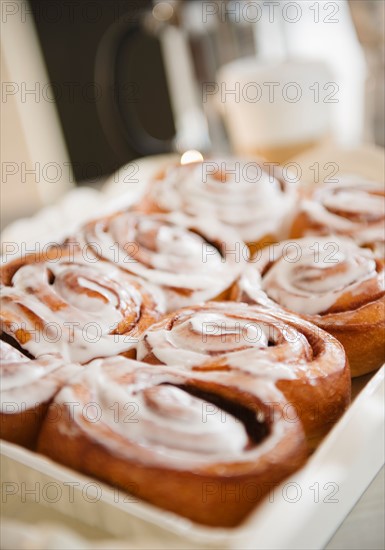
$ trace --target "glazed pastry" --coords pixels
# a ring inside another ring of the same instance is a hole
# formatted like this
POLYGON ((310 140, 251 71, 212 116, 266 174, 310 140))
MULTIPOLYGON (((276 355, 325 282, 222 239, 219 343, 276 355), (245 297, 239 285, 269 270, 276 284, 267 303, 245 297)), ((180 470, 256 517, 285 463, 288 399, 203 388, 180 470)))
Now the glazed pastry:
POLYGON ((235 231, 209 220, 194 218, 178 213, 163 215, 146 215, 139 213, 126 211, 88 223, 74 239, 91 246, 99 257, 109 260, 125 270, 146 280, 162 289, 166 297, 167 307, 169 311, 188 305, 211 299, 227 299, 230 288, 241 272, 249 255, 247 248, 235 231))
POLYGON ((285 408, 287 415, 302 422, 310 444, 313 448, 344 412, 350 401, 350 373, 343 348, 333 337, 299 317, 288 313, 234 302, 218 303, 213 302, 180 310, 166 316, 147 330, 138 343, 137 358, 153 364, 181 365, 197 372, 215 372, 219 381, 225 372, 231 370, 239 371, 255 377, 263 377, 273 382, 285 396, 285 408))
POLYGON ((56 414, 57 421, 45 421, 39 440, 38 451, 65 465, 121 488, 144 500, 197 522, 215 526, 233 526, 241 522, 269 489, 300 467, 307 456, 301 424, 287 422, 278 414, 270 414, 268 403, 277 402, 279 412, 282 396, 276 388, 261 378, 252 379, 239 373, 224 373, 220 380, 213 376, 145 365, 122 357, 94 361, 72 384, 65 387, 55 398, 55 407, 59 407, 60 414, 56 414), (229 494, 235 490, 239 496, 235 503, 229 494), (79 404, 70 409, 69 403, 79 404))
POLYGON ((158 319, 164 309, 163 298, 160 292, 144 282, 123 272, 116 265, 101 261, 87 254, 71 253, 63 249, 56 249, 38 259, 34 255, 8 263, 1 270, 1 329, 33 357, 51 353, 58 353, 67 361, 86 363, 95 358, 123 353, 133 356, 137 338, 151 323, 158 319))
POLYGON ((359 246, 370 247, 380 259, 385 257, 385 188, 384 183, 366 180, 359 176, 351 175, 344 175, 335 183, 326 183, 304 190, 304 199, 299 213, 294 222, 290 235, 295 238, 314 235, 326 235, 335 234, 352 238, 359 246))
POLYGON ((360 248, 351 239, 332 236, 330 237, 306 238, 295 241, 286 241, 262 251, 252 262, 241 278, 234 293, 233 297, 250 304, 260 304, 269 308, 279 307, 298 314, 335 336, 343 345, 349 360, 352 376, 362 375, 378 368, 385 361, 384 265, 382 261, 378 260, 370 249, 360 248))
POLYGON ((172 166, 152 182, 139 208, 146 212, 180 211, 205 218, 208 228, 212 220, 217 220, 226 225, 234 228, 252 252, 264 245, 287 237, 289 228, 294 212, 297 195, 295 185, 283 177, 282 169, 257 160, 230 157, 213 159, 181 166, 172 166))
POLYGON ((31 448, 35 446, 37 436, 42 424, 49 405, 55 395, 70 378, 82 370, 79 364, 65 364, 60 357, 46 355, 33 360, 27 357, 4 341, 0 341, 1 409, 1 438, 14 443, 31 448))

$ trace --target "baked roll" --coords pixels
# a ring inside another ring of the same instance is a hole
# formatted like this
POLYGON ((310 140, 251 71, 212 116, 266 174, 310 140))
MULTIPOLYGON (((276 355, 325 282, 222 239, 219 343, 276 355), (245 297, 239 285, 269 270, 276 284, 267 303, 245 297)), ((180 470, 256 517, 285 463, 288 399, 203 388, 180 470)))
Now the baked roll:
POLYGON ((152 364, 181 365, 185 368, 198 372, 215 372, 219 381, 224 374, 230 370, 246 373, 254 377, 263 377, 273 382, 285 396, 284 413, 294 421, 302 421, 310 446, 314 447, 340 417, 350 403, 350 373, 343 348, 340 343, 324 331, 295 315, 280 311, 233 302, 219 303, 213 302, 179 310, 166 316, 147 330, 138 342, 137 355, 138 359, 152 364))
POLYGON ((296 313, 336 337, 343 345, 349 360, 352 376, 363 375, 381 366, 385 359, 385 330, 384 263, 376 258, 370 249, 360 248, 350 239, 332 236, 331 237, 305 238, 294 241, 282 242, 261 252, 250 264, 238 282, 233 297, 243 302, 262 305, 268 308, 279 308, 296 313))
POLYGON ((324 183, 303 190, 304 198, 299 212, 295 219, 291 231, 291 237, 295 238, 314 235, 331 235, 335 234, 352 238, 358 245, 371 248, 379 258, 385 258, 385 184, 381 182, 366 180, 357 175, 343 175, 339 180, 333 183, 324 183))
POLYGON ((38 450, 58 462, 107 482, 160 507, 201 523, 214 526, 231 526, 239 524, 270 489, 303 464, 307 454, 301 424, 287 422, 278 414, 271 414, 269 402, 280 403, 282 396, 276 388, 261 378, 254 379, 239 373, 224 373, 221 378, 146 365, 121 357, 93 361, 80 376, 57 395, 54 402, 55 414, 45 420, 39 439, 38 450))
POLYGON ((95 358, 123 353, 132 356, 138 336, 153 322, 159 318, 164 309, 164 298, 161 292, 140 279, 130 276, 111 263, 101 261, 88 250, 66 249, 57 248, 39 256, 31 255, 4 265, 1 269, 2 286, 0 290, 1 310, 0 314, 1 330, 18 345, 34 357, 46 354, 58 353, 67 361, 86 363, 95 358))
POLYGON ((115 263, 124 270, 140 277, 161 288, 166 297, 167 309, 171 311, 187 305, 213 299, 226 299, 232 285, 239 275, 249 257, 248 249, 234 230, 209 220, 187 216, 180 213, 173 213, 166 215, 146 215, 136 212, 125 211, 88 223, 74 239, 93 248, 97 256, 115 263))
POLYGON ((260 160, 229 157, 227 158, 216 158, 190 164, 171 166, 163 172, 153 181, 138 208, 148 213, 178 211, 205 218, 208 228, 212 220, 217 220, 226 225, 234 228, 252 252, 265 245, 287 237, 294 214, 297 195, 293 174, 290 181, 283 173, 282 168, 270 165, 260 160))
POLYGON ((30 448, 34 448, 38 435, 49 405, 55 395, 72 376, 81 372, 82 366, 74 364, 65 364, 60 357, 47 355, 32 360, 4 341, 0 341, 1 415, 0 426, 0 434, 2 439, 30 448))

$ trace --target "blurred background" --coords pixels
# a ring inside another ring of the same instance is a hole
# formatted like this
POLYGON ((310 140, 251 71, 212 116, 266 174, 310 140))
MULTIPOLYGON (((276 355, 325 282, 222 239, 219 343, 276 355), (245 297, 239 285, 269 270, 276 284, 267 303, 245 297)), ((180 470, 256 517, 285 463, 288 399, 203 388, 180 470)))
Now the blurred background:
POLYGON ((55 0, 5 1, 1 1, 1 61, 2 101, 1 105, 2 227, 17 218, 30 215, 78 185, 99 185, 111 174, 134 159, 148 155, 197 149, 204 154, 235 152, 242 154, 262 154, 269 159, 281 162, 315 145, 334 142, 347 148, 366 142, 384 146, 384 2, 380 0, 273 2, 266 1, 111 0, 55 0))

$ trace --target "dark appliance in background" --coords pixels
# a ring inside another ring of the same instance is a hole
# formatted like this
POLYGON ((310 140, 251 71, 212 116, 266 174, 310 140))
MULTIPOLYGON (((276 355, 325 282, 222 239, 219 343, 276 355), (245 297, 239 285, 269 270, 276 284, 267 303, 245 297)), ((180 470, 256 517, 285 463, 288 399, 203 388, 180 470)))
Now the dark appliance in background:
POLYGON ((254 25, 252 21, 240 21, 240 15, 231 18, 225 10, 233 10, 232 0, 54 0, 30 0, 37 30, 51 82, 54 88, 59 113, 76 181, 88 180, 109 174, 136 157, 173 151, 183 152, 190 149, 199 149, 203 154, 214 150, 227 151, 228 143, 225 129, 213 97, 203 100, 202 89, 203 83, 215 83, 217 69, 223 64, 248 55, 256 55, 254 25))
MULTIPOLYGON (((271 5, 284 6, 270 0, 258 4, 260 13, 257 24, 245 8, 249 4, 244 0, 118 0, 29 0, 33 13, 49 76, 54 88, 57 106, 76 181, 91 180, 111 173, 134 158, 159 153, 197 149, 203 153, 230 150, 231 146, 214 95, 203 98, 204 83, 216 83, 218 69, 229 62, 248 56, 256 56, 256 60, 275 63, 275 44, 281 40, 284 59, 301 57, 307 43, 307 30, 314 22, 304 17, 294 29, 279 13, 272 27, 269 17, 271 5)), ((368 0, 364 2, 357 0, 352 3, 356 26, 367 56, 369 71, 366 94, 366 138, 383 145, 383 54, 383 32, 379 31, 384 3, 368 0)), ((334 56, 331 66, 341 87, 353 85, 356 118, 364 117, 358 88, 365 77, 363 62, 360 66, 360 55, 347 71, 344 55, 334 56)), ((336 140, 348 145, 360 139, 360 122, 351 124, 352 133, 344 131, 349 121, 345 112, 336 103, 333 117, 338 123, 334 130, 336 140)), ((345 44, 359 52, 346 3, 341 3, 340 35, 345 44)), ((313 58, 330 60, 329 50, 315 41, 311 50, 313 58)), ((328 31, 326 24, 314 30, 328 31)))
POLYGON ((151 9, 151 0, 92 0, 29 0, 55 98, 75 178, 79 183, 83 180, 92 180, 111 173, 124 164, 137 157, 154 152, 167 152, 171 150, 171 139, 175 132, 164 68, 159 41, 153 33, 140 32, 140 20, 144 11, 151 9))

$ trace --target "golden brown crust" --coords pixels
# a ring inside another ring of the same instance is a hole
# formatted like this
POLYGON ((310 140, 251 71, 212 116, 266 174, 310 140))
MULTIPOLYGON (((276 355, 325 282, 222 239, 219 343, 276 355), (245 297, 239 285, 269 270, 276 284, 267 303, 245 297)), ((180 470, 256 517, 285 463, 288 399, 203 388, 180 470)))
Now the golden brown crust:
MULTIPOLYGON (((310 229, 310 220, 308 215, 304 212, 299 212, 295 218, 291 227, 290 232, 289 238, 297 239, 302 237, 306 235, 308 229, 310 229)), ((315 231, 315 234, 322 234, 319 227, 317 232, 316 227, 317 226, 313 226, 311 232, 315 231)))
MULTIPOLYGON (((239 458, 231 460, 204 453, 198 457, 195 453, 178 458, 175 467, 168 459, 169 452, 175 458, 175 451, 179 445, 177 436, 172 447, 164 440, 161 461, 145 424, 139 441, 131 434, 128 423, 123 436, 113 425, 106 426, 103 422, 88 424, 85 418, 71 414, 59 395, 55 407, 55 420, 46 419, 39 440, 38 451, 67 466, 123 489, 139 498, 205 525, 231 527, 239 524, 272 488, 304 463, 307 454, 300 423, 292 424, 270 414, 268 407, 257 395, 260 388, 262 398, 279 399, 280 393, 266 388, 262 382, 252 382, 240 376, 230 378, 222 383, 195 375, 190 376, 174 370, 167 370, 164 379, 155 380, 152 387, 169 387, 166 381, 168 375, 172 384, 183 385, 187 392, 201 392, 205 395, 215 395, 218 407, 222 399, 263 417, 269 432, 265 437, 268 444, 254 442, 249 450, 239 451, 239 458)), ((81 404, 96 398, 79 380, 72 388, 81 404)), ((163 426, 168 424, 167 413, 168 402, 162 400, 157 406, 165 409, 159 412, 163 426)), ((120 375, 125 388, 130 387, 123 366, 120 375)), ((145 406, 143 401, 138 414, 138 423, 145 422, 145 415, 141 416, 145 406)), ((144 367, 148 374, 151 370, 155 379, 159 376, 159 369, 144 367)), ((205 434, 204 419, 197 422, 205 434)), ((115 381, 119 381, 119 376, 115 374, 115 381)))
POLYGON ((184 361, 185 368, 202 372, 214 371, 220 381, 221 373, 229 370, 244 371, 253 375, 270 377, 285 396, 285 414, 294 421, 302 421, 310 446, 314 447, 340 417, 349 405, 351 392, 350 371, 342 346, 327 333, 298 316, 280 311, 230 302, 218 303, 213 302, 179 310, 168 315, 148 329, 138 343, 138 359, 149 363, 174 365, 184 361), (248 330, 255 328, 258 335, 255 339, 249 336, 248 330), (201 323, 200 318, 206 319, 206 333, 201 323), (288 373, 282 372, 282 365, 287 365, 288 373), (266 363, 271 365, 266 372, 266 363))
POLYGON ((37 405, 31 409, 19 413, 9 414, 0 413, 0 437, 5 440, 22 446, 31 449, 35 448, 38 436, 45 416, 48 409, 48 403, 37 404, 37 405))
POLYGON ((0 266, 0 285, 10 286, 12 283, 12 279, 15 273, 22 267, 29 264, 40 262, 55 261, 57 257, 61 257, 67 254, 66 247, 56 246, 52 246, 44 252, 34 253, 29 253, 13 260, 0 266))
POLYGON ((159 318, 164 306, 163 294, 138 278, 128 275, 113 264, 91 256, 90 250, 86 253, 78 248, 65 245, 49 249, 46 253, 26 255, 0 267, 0 277, 2 285, 0 322, 2 330, 28 353, 35 357, 43 353, 60 353, 69 360, 85 363, 96 357, 103 356, 103 342, 108 356, 123 352, 133 357, 134 339, 159 318), (88 336, 87 326, 97 332, 88 336), (49 334, 50 326, 56 331, 54 335, 49 334))
MULTIPOLYGON (((302 318, 314 324, 330 334, 340 342, 344 347, 349 363, 351 374, 353 378, 369 373, 379 368, 385 362, 385 297, 381 296, 380 298, 355 310, 326 315, 324 316, 299 314, 302 318)), ((256 303, 243 291, 235 283, 229 299, 251 304, 256 303)), ((286 311, 290 313, 288 309, 282 308, 286 311)))
MULTIPOLYGON (((87 474, 121 489, 132 495, 161 508, 185 517, 195 522, 210 526, 221 527, 233 527, 239 525, 263 498, 281 481, 304 464, 304 453, 287 455, 281 465, 273 462, 263 468, 260 474, 240 476, 219 481, 216 476, 196 476, 193 472, 162 469, 154 467, 150 468, 136 462, 130 462, 112 454, 101 445, 90 440, 83 435, 71 437, 59 435, 54 426, 46 423, 42 432, 38 451, 80 472, 87 474)), ((70 429, 70 423, 61 427, 70 429)))
POLYGON ((204 219, 176 212, 165 214, 144 215, 138 211, 126 210, 87 223, 70 239, 75 243, 80 243, 80 247, 91 247, 99 259, 112 262, 125 272, 143 279, 162 290, 166 298, 167 310, 171 311, 187 305, 215 299, 226 299, 233 283, 239 276, 248 257, 246 246, 234 230, 217 222, 206 223, 204 219))
MULTIPOLYGON (((280 286, 279 279, 270 277, 271 270, 280 265, 280 269, 286 269, 283 251, 286 243, 281 243, 276 247, 265 252, 263 257, 249 268, 247 273, 234 285, 230 298, 234 300, 251 304, 261 304, 272 309, 277 308, 287 312, 293 312, 332 335, 343 344, 348 358, 352 377, 360 376, 378 368, 385 362, 385 297, 383 285, 384 265, 381 260, 375 259, 371 251, 357 248, 352 241, 338 239, 334 237, 330 243, 343 251, 344 242, 348 243, 350 252, 342 259, 335 263, 325 263, 323 269, 318 260, 313 260, 307 265, 302 265, 300 260, 293 264, 292 273, 286 275, 286 282, 291 275, 294 279, 288 283, 289 295, 284 287, 280 286), (334 303, 328 303, 324 310, 317 313, 308 313, 288 307, 285 302, 302 306, 307 300, 311 307, 311 299, 318 299, 317 281, 320 289, 327 288, 327 293, 335 293, 334 303), (357 269, 357 279, 352 270, 351 281, 345 287, 341 281, 349 269, 357 269), (358 258, 357 263, 353 268, 347 263, 354 260, 354 254, 358 258), (306 296, 303 290, 308 283, 312 290, 306 296), (359 272, 367 266, 361 281, 359 272), (299 300, 302 293, 304 303, 299 300), (336 281, 333 288, 332 280, 336 281)), ((306 242, 314 239, 310 238, 287 242, 288 246, 295 245, 301 251, 308 250, 306 242)), ((324 241, 315 237, 314 242, 317 246, 324 241)))
POLYGON ((384 184, 380 182, 365 180, 362 176, 342 175, 338 180, 320 184, 316 186, 308 186, 301 189, 303 200, 299 211, 293 222, 290 232, 290 238, 300 238, 306 236, 312 236, 339 235, 351 238, 361 246, 368 247, 376 252, 378 257, 384 258, 385 224, 384 211, 385 191, 384 184))
POLYGON ((81 372, 81 365, 67 364, 60 357, 49 355, 43 356, 38 359, 30 359, 9 344, 1 340, 0 345, 1 406, 0 419, 0 434, 2 439, 33 449, 49 405, 56 394, 73 376, 81 372))
POLYGON ((145 194, 134 207, 136 211, 148 214, 156 214, 174 211, 205 217, 208 226, 214 219, 229 227, 236 229, 241 237, 248 245, 252 253, 269 242, 274 242, 288 235, 289 223, 294 213, 297 196, 296 186, 279 166, 268 167, 262 158, 229 157, 209 158, 201 162, 194 162, 183 166, 177 163, 170 164, 166 169, 161 171, 150 181, 145 194))
POLYGON ((373 302, 365 305, 352 312, 348 312, 341 320, 342 314, 338 315, 338 323, 335 322, 337 315, 327 315, 319 319, 310 319, 315 323, 338 339, 343 345, 346 351, 353 377, 361 376, 377 369, 385 362, 385 296, 383 296, 373 302))
POLYGON ((266 247, 279 241, 278 236, 269 233, 265 235, 262 238, 255 242, 248 242, 247 245, 249 249, 250 253, 250 257, 252 257, 256 254, 262 249, 266 247))

